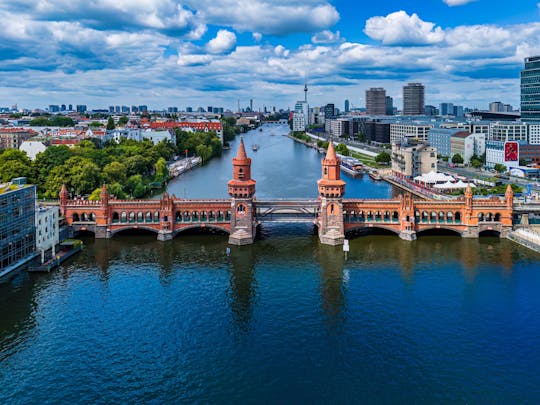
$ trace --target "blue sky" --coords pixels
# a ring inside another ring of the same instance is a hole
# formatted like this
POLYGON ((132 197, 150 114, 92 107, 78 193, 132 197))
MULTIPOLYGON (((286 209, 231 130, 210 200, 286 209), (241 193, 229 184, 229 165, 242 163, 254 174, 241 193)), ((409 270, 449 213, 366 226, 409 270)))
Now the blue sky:
POLYGON ((365 88, 384 86, 400 107, 402 86, 411 80, 426 84, 426 103, 437 105, 443 101, 486 109, 488 102, 498 100, 519 106, 519 73, 525 57, 540 54, 540 0, 422 0, 381 0, 377 1, 331 0, 92 0, 20 0, 0 4, 0 106, 17 104, 21 107, 44 107, 50 104, 86 104, 90 107, 127 104, 146 104, 153 108, 215 105, 233 109, 239 100, 244 107, 253 97, 255 107, 288 107, 301 98, 304 78, 308 77, 311 105, 321 105, 331 101, 340 107, 347 97, 354 106, 364 106, 365 88))

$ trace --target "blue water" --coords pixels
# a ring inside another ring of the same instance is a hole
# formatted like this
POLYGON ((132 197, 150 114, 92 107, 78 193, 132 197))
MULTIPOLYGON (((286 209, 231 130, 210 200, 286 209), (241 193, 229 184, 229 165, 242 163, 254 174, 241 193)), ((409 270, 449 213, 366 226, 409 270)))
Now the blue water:
MULTIPOLYGON (((226 256, 227 235, 185 234, 167 243, 155 241, 155 235, 122 235, 109 240, 85 239, 86 249, 52 274, 22 274, 0 284, 0 400, 1 404, 54 403, 393 403, 534 404, 540 402, 540 256, 499 238, 464 239, 454 236, 424 236, 410 243, 391 235, 370 235, 353 239, 347 258, 339 247, 321 246, 313 229, 305 225, 266 225, 254 246, 232 247, 230 256, 226 256)), ((390 187, 368 181, 348 179, 347 187, 388 196, 390 187)), ((288 143, 294 156, 309 156, 312 152, 288 143)), ((261 193, 274 181, 270 175, 257 184, 261 193)), ((207 169, 210 165, 189 174, 194 178, 207 169)), ((193 183, 189 190, 206 190, 193 183)), ((282 165, 265 166, 280 172, 282 165)))

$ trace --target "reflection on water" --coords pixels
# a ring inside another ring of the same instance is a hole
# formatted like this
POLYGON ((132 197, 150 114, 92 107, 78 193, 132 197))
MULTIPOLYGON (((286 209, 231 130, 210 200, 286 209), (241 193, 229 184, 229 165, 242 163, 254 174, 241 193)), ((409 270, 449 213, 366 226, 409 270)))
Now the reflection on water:
MULTIPOLYGON (((536 403, 540 395, 540 288, 539 255, 498 238, 464 239, 454 236, 421 236, 414 242, 401 241, 397 236, 374 234, 352 238, 347 257, 340 247, 321 246, 312 226, 264 224, 254 246, 232 247, 228 256, 226 235, 181 234, 171 242, 158 242, 154 236, 121 235, 109 240, 85 240, 86 249, 52 274, 22 274, 0 285, 0 403, 119 403, 142 402, 173 403, 271 402, 320 403, 378 402, 395 403, 536 403)), ((320 155, 277 136, 257 140, 261 147, 257 160, 259 196, 311 196, 320 170, 320 155)), ((229 178, 230 168, 219 160, 176 181, 170 187, 184 187, 201 197, 229 178), (221 169, 208 175, 211 165, 221 169)), ((347 196, 389 197, 392 192, 389 186, 366 179, 348 180, 347 196)))

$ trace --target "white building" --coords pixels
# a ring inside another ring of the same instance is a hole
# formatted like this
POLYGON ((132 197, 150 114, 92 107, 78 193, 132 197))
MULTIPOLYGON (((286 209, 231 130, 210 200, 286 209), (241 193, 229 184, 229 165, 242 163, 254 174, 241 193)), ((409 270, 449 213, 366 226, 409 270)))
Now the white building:
POLYGON ((306 127, 305 115, 301 112, 297 112, 293 113, 293 128, 292 128, 294 132, 300 132, 305 131, 306 127))
POLYGON ((167 142, 169 141, 175 143, 175 136, 172 135, 170 131, 160 131, 146 130, 141 133, 141 138, 143 139, 147 139, 149 140, 155 145, 163 141, 167 142))
POLYGON ((342 119, 336 119, 332 120, 329 120, 330 124, 329 132, 332 137, 337 138, 343 136, 344 132, 344 120, 342 119))
POLYGON ((434 127, 434 125, 422 123, 394 123, 390 125, 390 141, 392 144, 401 142, 405 139, 411 139, 419 141, 428 141, 428 136, 429 130, 434 127))
POLYGON ((523 123, 511 122, 495 122, 490 125, 490 129, 488 139, 492 141, 527 141, 528 129, 527 124, 523 123))
POLYGON ((309 123, 309 106, 307 102, 303 101, 297 101, 295 105, 295 112, 298 113, 302 113, 304 117, 304 129, 302 129, 303 132, 308 125, 309 123))
POLYGON ((55 255, 55 247, 59 242, 59 229, 58 225, 59 217, 59 207, 36 207, 36 247, 43 260, 44 251, 52 250, 52 255, 55 255))
POLYGON ((529 144, 538 145, 540 144, 540 124, 529 124, 528 128, 529 130, 529 137, 528 135, 529 144))
POLYGON ((467 132, 459 132, 451 136, 451 157, 455 154, 460 154, 463 158, 465 164, 469 164, 473 155, 481 156, 485 151, 486 138, 485 134, 471 134, 467 132))
POLYGON ((23 141, 20 146, 18 150, 24 151, 32 161, 36 158, 37 154, 45 151, 46 150, 46 146, 41 142, 37 141, 23 141))

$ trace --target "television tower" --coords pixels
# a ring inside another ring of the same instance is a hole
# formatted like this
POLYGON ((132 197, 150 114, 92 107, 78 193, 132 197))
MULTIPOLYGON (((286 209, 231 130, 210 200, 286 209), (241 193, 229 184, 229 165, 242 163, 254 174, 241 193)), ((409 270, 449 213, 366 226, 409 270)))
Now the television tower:
POLYGON ((307 79, 305 79, 305 85, 304 90, 305 96, 305 100, 304 100, 307 105, 307 98, 308 90, 307 83, 307 79))

